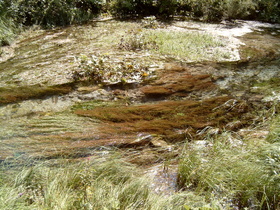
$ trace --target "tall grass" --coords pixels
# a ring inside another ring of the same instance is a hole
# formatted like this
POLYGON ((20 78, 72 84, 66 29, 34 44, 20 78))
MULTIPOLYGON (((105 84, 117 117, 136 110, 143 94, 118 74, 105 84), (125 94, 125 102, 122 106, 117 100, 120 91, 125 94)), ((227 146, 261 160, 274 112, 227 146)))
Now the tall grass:
POLYGON ((15 36, 15 26, 11 19, 8 19, 3 16, 2 18, 0 15, 0 46, 10 45, 12 41, 15 36))
POLYGON ((268 141, 272 143, 280 143, 280 117, 279 115, 276 117, 275 118, 271 124, 270 128, 270 132, 267 138, 268 141))
MULTIPOLYGON (((135 166, 124 162, 117 158, 112 160, 93 160, 72 164, 66 164, 59 166, 49 166, 46 164, 41 164, 31 167, 23 168, 19 173, 11 173, 16 175, 9 175, 9 178, 5 177, 6 181, 0 185, 0 209, 57 209, 61 210, 80 209, 95 209, 93 210, 106 209, 148 209, 158 210, 165 209, 184 209, 184 205, 189 203, 188 198, 191 198, 192 194, 180 194, 168 197, 154 193, 148 177, 143 175, 135 166)), ((7 171, 2 171, 0 172, 7 173, 7 171)))
POLYGON ((124 209, 129 206, 133 209, 145 206, 148 200, 149 188, 143 179, 137 178, 137 171, 133 166, 117 160, 102 162, 69 164, 64 166, 56 167, 51 167, 41 164, 23 169, 16 177, 12 186, 11 184, 2 186, 1 192, 5 192, 9 191, 9 193, 2 193, 1 197, 2 201, 0 205, 0 209, 10 208, 16 206, 20 209, 26 206, 42 209, 124 209))
MULTIPOLYGON (((93 158, 74 163, 61 160, 60 165, 51 165, 47 162, 31 166, 24 167, 18 172, 13 171, 12 165, 2 166, 0 170, 0 209, 57 209, 61 210, 80 209, 139 209, 143 210, 184 209, 280 209, 280 144, 278 140, 271 140, 271 135, 268 139, 250 139, 242 141, 232 134, 225 132, 220 135, 207 137, 204 141, 195 141, 187 143, 179 164, 179 174, 178 184, 182 192, 178 192, 166 198, 163 194, 155 194, 150 178, 146 176, 136 166, 123 161, 118 155, 107 159, 93 158)), ((276 120, 270 132, 280 132, 276 128, 280 121, 276 120)))
POLYGON ((263 209, 276 209, 280 207, 280 186, 279 181, 280 169, 279 144, 271 144, 264 141, 262 144, 249 141, 243 144, 238 141, 234 142, 233 136, 225 133, 223 136, 211 139, 207 147, 203 148, 190 145, 183 156, 179 166, 179 185, 184 189, 194 191, 199 194, 204 196, 208 201, 214 198, 225 208, 231 208, 235 206, 240 209, 244 208, 263 209))

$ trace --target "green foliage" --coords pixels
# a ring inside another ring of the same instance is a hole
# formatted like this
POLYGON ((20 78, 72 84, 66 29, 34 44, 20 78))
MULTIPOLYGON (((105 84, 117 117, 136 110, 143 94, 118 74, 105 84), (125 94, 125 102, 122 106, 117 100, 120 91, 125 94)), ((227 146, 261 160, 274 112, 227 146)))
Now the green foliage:
POLYGON ((124 1, 118 0, 120 1, 113 1, 110 7, 110 11, 114 16, 122 18, 124 17, 131 16, 135 15, 135 3, 134 5, 132 1, 124 1))
POLYGON ((251 10, 255 9, 255 3, 251 0, 241 1, 243 0, 228 0, 224 1, 218 0, 203 0, 199 1, 195 0, 181 0, 179 8, 180 12, 184 12, 186 15, 186 13, 191 16, 201 18, 205 21, 219 21, 224 18, 229 19, 239 18, 240 19, 244 18, 246 19, 251 14, 251 10))
POLYGON ((272 143, 280 143, 280 116, 277 116, 273 121, 270 127, 270 132, 267 138, 268 141, 272 143))
POLYGON ((153 2, 153 0, 115 0, 111 2, 110 9, 111 14, 119 18, 136 17, 138 16, 139 17, 151 15, 156 14, 156 7, 154 7, 153 2))
POLYGON ((8 9, 9 11, 9 5, 10 5, 8 1, 0 1, 0 47, 2 46, 9 45, 15 36, 16 32, 16 26, 13 20, 14 19, 9 18, 8 9))
POLYGON ((191 205, 187 198, 193 196, 188 194, 178 194, 167 198, 152 192, 148 177, 141 175, 141 172, 133 165, 126 163, 115 156, 115 160, 111 159, 107 160, 95 158, 74 164, 68 164, 64 162, 63 166, 48 166, 48 164, 42 164, 36 165, 30 168, 24 168, 19 172, 14 180, 10 180, 0 187, 0 209, 59 209, 63 210, 76 209, 84 209, 88 210, 95 209, 149 209, 153 210, 168 209, 182 209, 185 204, 191 205))
POLYGON ((280 2, 277 0, 261 0, 259 1, 258 2, 258 9, 257 7, 258 13, 258 19, 270 22, 275 22, 280 23, 280 2))
POLYGON ((156 6, 158 10, 158 14, 159 16, 164 18, 168 18, 176 14, 177 4, 177 0, 160 0, 162 1, 157 1, 157 2, 156 6))
POLYGON ((192 32, 192 33, 180 31, 176 31, 176 33, 165 30, 151 30, 155 27, 162 27, 153 17, 149 17, 149 19, 145 18, 142 22, 142 26, 149 29, 142 29, 138 27, 135 27, 127 31, 125 35, 123 35, 118 46, 119 49, 133 51, 146 50, 154 53, 158 53, 162 55, 176 57, 181 57, 186 58, 192 60, 199 60, 203 59, 205 60, 212 59, 218 60, 225 56, 226 52, 224 53, 219 51, 219 48, 224 46, 224 43, 219 40, 219 39, 207 34, 199 33, 192 32))
POLYGON ((224 12, 223 17, 227 19, 249 19, 254 18, 257 8, 258 5, 257 4, 254 0, 226 0, 224 6, 224 12))
POLYGON ((9 45, 15 36, 18 31, 16 28, 20 28, 23 24, 24 25, 30 26, 35 24, 50 28, 51 27, 59 26, 63 26, 75 23, 82 23, 88 21, 99 14, 102 10, 103 2, 102 0, 77 0, 79 1, 71 0, 47 0, 43 1, 31 0, 4 0, 0 2, 0 46, 9 45))
POLYGON ((267 209, 275 209, 279 208, 280 196, 279 176, 280 172, 279 145, 266 143, 259 148, 252 143, 240 144, 238 139, 236 143, 232 142, 232 136, 225 135, 215 140, 202 150, 201 147, 192 146, 186 150, 179 167, 179 184, 183 189, 192 190, 198 193, 204 194, 209 200, 214 193, 221 204, 231 203, 239 208, 253 207, 267 209))
POLYGON ((123 1, 119 0, 113 0, 109 8, 114 16, 123 18, 124 17, 141 17, 154 15, 158 17, 168 18, 175 15, 186 15, 192 17, 199 18, 205 21, 219 21, 223 19, 257 19, 272 22, 280 22, 280 5, 279 1, 275 0, 224 0, 226 1, 218 0, 163 0, 159 1, 143 0, 127 0, 123 1))
POLYGON ((9 8, 9 12, 13 19, 18 23, 26 25, 31 25, 36 24, 48 27, 68 25, 74 23, 79 23, 87 21, 98 14, 101 10, 102 6, 102 0, 80 0, 76 1, 72 0, 48 0, 44 1, 30 0, 25 0, 19 1, 13 0, 9 8))
MULTIPOLYGON (((11 208, 12 206, 23 206, 36 207, 40 209, 104 209, 105 207, 109 209, 124 209, 124 206, 132 206, 136 207, 145 206, 145 202, 148 198, 149 190, 148 185, 144 183, 141 179, 136 178, 134 173, 136 170, 132 165, 126 164, 121 161, 112 161, 103 162, 97 161, 94 164, 88 163, 69 165, 65 167, 51 168, 40 164, 33 167, 24 169, 19 173, 15 179, 15 185, 6 186, 6 189, 9 187, 13 189, 10 193, 1 196, 6 198, 0 205, 1 210, 5 206, 11 208), (14 197, 17 199, 10 200, 14 197)), ((3 186, 1 191, 5 189, 3 186)), ((19 207, 16 209, 22 209, 19 207)))
POLYGON ((177 31, 176 33, 164 30, 159 31, 151 31, 147 36, 151 41, 154 40, 156 47, 150 49, 164 55, 169 55, 177 57, 182 57, 187 58, 191 60, 208 59, 218 59, 219 54, 214 48, 223 46, 223 43, 210 35, 199 33, 192 32, 192 33, 177 31), (207 50, 211 49, 212 53, 207 50))

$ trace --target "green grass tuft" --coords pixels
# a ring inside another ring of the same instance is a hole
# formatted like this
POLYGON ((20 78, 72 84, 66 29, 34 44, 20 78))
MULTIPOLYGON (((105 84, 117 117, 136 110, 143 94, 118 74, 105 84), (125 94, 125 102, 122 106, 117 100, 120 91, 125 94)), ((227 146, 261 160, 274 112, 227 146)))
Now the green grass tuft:
MULTIPOLYGON (((191 32, 169 31, 160 30, 152 32, 149 36, 153 38, 156 36, 155 41, 158 47, 158 52, 165 55, 168 55, 187 58, 191 60, 198 60, 202 58, 209 59, 209 50, 217 47, 221 47, 225 44, 210 35, 196 32, 191 32)), ((215 55, 215 50, 211 54, 215 55)))
MULTIPOLYGON (((124 162, 115 157, 115 159, 103 161, 105 159, 87 160, 83 162, 66 164, 59 166, 50 166, 44 163, 30 167, 25 167, 19 172, 5 175, 9 177, 5 184, 0 185, 0 209, 59 209, 63 210, 78 209, 136 209, 149 209, 153 210, 168 209, 184 209, 183 205, 190 205, 187 201, 187 197, 192 196, 189 194, 179 194, 166 198, 159 194, 155 194, 152 190, 148 176, 143 175, 135 166, 124 162)), ((5 173, 3 168, 1 172, 5 173)))
POLYGON ((201 147, 194 147, 195 143, 189 145, 182 157, 179 167, 179 185, 184 189, 193 191, 205 197, 208 202, 214 197, 225 209, 234 206, 241 208, 252 208, 275 209, 279 208, 280 196, 279 176, 280 172, 280 165, 279 150, 279 144, 271 144, 264 142, 262 147, 258 147, 253 143, 248 142, 240 144, 240 141, 234 139, 232 136, 225 133, 220 137, 212 139, 207 146, 202 151, 201 147), (232 143, 232 140, 237 141, 232 143))

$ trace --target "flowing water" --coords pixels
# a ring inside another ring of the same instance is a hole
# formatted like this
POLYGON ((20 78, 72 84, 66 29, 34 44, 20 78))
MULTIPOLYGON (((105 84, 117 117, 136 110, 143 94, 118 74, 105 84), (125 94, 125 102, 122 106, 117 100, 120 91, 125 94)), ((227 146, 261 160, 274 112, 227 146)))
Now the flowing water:
MULTIPOLYGON (((234 108, 234 100, 242 100, 251 106, 262 109, 280 100, 280 26, 253 22, 238 22, 234 25, 224 24, 208 24, 178 22, 171 26, 169 30, 197 30, 223 37, 233 53, 223 61, 215 62, 210 61, 192 62, 186 60, 174 58, 171 63, 167 58, 160 55, 152 55, 146 52, 127 52, 116 50, 114 36, 122 36, 125 32, 117 30, 120 22, 95 22, 82 26, 73 26, 46 31, 37 29, 26 32, 4 53, 0 67, 0 161, 37 159, 76 158, 95 155, 97 147, 110 151, 112 146, 120 148, 125 152, 135 150, 141 160, 135 161, 137 164, 144 165, 148 174, 158 177, 155 182, 159 186, 157 190, 168 192, 175 190, 174 186, 176 174, 173 169, 166 171, 162 165, 168 153, 175 157, 180 151, 174 144, 174 139, 170 141, 155 130, 153 131, 164 140, 160 141, 135 143, 136 136, 152 134, 144 130, 122 133, 117 131, 122 129, 110 121, 103 122, 85 114, 77 115, 76 110, 80 108, 87 110, 98 107, 101 111, 111 113, 105 108, 112 103, 115 108, 121 100, 121 107, 135 107, 135 104, 141 105, 145 102, 151 103, 163 109, 159 104, 163 100, 191 100, 196 102, 210 100, 214 97, 230 97, 233 102, 229 107, 234 108), (163 72, 161 79, 147 83, 140 83, 130 86, 99 86, 89 83, 75 83, 72 76, 77 67, 75 57, 85 54, 95 54, 106 53, 117 59, 124 57, 134 60, 140 59, 149 62, 151 70, 156 66, 156 71, 163 72), (199 75, 211 75, 203 78, 199 75), (186 83, 194 85, 187 87, 186 83)), ((193 125, 194 133, 209 126, 205 121, 205 125, 193 125)), ((190 130, 183 131, 175 126, 174 133, 191 132, 190 130)), ((177 112, 178 118, 186 116, 185 112, 181 110, 177 112)), ((143 111, 152 107, 140 107, 143 111)), ((133 162, 133 154, 129 160, 133 162)), ((130 123, 124 125, 133 127, 130 123)), ((218 104, 219 107, 225 104, 218 104)))

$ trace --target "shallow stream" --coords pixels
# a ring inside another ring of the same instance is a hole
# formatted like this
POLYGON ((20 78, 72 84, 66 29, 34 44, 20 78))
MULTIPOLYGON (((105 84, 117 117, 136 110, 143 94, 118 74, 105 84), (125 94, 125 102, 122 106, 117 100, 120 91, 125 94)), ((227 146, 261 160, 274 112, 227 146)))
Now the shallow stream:
MULTIPOLYGON (((98 147, 104 151, 111 151, 112 147, 121 148, 120 151, 135 150, 141 160, 135 162, 140 165, 144 165, 147 172, 158 177, 156 183, 163 183, 162 191, 174 190, 174 178, 175 170, 169 170, 170 174, 163 172, 162 164, 168 156, 175 157, 180 153, 180 146, 183 142, 171 141, 161 136, 164 140, 164 146, 157 146, 160 141, 152 143, 135 143, 136 136, 155 134, 143 131, 128 133, 118 133, 115 128, 111 128, 112 122, 104 122, 86 115, 76 115, 77 106, 84 110, 119 104, 123 107, 131 107, 147 104, 156 104, 165 101, 191 100, 197 102, 205 100, 210 100, 215 97, 230 97, 234 100, 242 100, 251 108, 264 109, 280 101, 280 26, 253 22, 238 21, 234 24, 225 23, 219 24, 204 24, 192 22, 177 22, 170 26, 169 30, 195 30, 211 34, 225 40, 232 52, 231 56, 232 60, 210 61, 191 62, 187 60, 175 58, 171 60, 161 55, 151 55, 146 52, 129 52, 117 51, 113 46, 112 34, 121 36, 124 32, 116 30, 120 23, 114 21, 110 23, 95 22, 82 26, 75 26, 47 31, 41 30, 32 30, 23 34, 3 56, 0 65, 0 98, 1 102, 0 111, 0 161, 12 160, 19 161, 31 159, 41 159, 80 158, 94 156, 98 147), (149 67, 159 73, 158 80, 129 86, 110 87, 106 86, 97 86, 91 83, 73 83, 72 73, 77 67, 75 56, 93 53, 107 53, 117 59, 121 57, 127 57, 133 60, 141 59, 153 64, 149 67), (197 79, 201 75, 210 75, 209 79, 198 80, 200 85, 184 86, 192 81, 188 74, 197 79), (204 88, 204 81, 211 85, 211 89, 204 88), (152 94, 150 88, 158 92, 152 94), (187 77, 186 81, 181 79, 187 77), (182 83, 180 87, 175 86, 182 83)), ((207 124, 196 127, 194 132, 198 132, 208 126, 207 124)), ((182 111, 177 113, 178 119, 186 114, 182 111)), ((174 133, 182 132, 182 129, 174 127, 174 133)))

